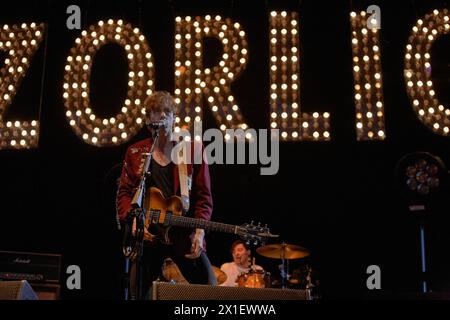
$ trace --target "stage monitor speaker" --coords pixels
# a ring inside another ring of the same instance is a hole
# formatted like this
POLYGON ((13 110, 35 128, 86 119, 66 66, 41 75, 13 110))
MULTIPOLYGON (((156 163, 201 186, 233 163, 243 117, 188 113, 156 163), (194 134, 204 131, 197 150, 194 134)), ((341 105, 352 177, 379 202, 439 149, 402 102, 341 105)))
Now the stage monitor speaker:
POLYGON ((20 281, 0 281, 0 300, 40 300, 36 294, 26 280, 20 281))
POLYGON ((173 284, 166 282, 162 282, 154 281, 152 289, 152 299, 155 300, 311 300, 310 294, 309 290, 278 289, 272 288, 255 288, 233 287, 202 285, 182 284, 173 284))

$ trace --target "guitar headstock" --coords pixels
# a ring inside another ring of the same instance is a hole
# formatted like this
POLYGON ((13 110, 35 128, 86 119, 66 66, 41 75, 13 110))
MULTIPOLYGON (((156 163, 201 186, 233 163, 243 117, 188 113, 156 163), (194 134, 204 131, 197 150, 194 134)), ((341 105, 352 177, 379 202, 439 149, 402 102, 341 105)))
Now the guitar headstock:
POLYGON ((236 233, 245 241, 252 244, 256 245, 261 244, 259 245, 264 245, 269 239, 278 237, 278 235, 274 235, 270 233, 270 230, 267 225, 261 226, 261 222, 255 225, 253 221, 250 224, 246 223, 238 227, 237 231, 236 233))

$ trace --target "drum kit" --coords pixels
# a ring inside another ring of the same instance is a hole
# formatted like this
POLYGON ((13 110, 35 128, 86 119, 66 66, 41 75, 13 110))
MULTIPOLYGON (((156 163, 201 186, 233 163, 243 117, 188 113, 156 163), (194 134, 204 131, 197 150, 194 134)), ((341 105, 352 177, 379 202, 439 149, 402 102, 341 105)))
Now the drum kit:
MULTIPOLYGON (((312 253, 308 249, 292 244, 283 243, 277 244, 270 244, 256 249, 256 252, 263 257, 274 259, 281 260, 280 271, 281 279, 280 288, 284 289, 288 288, 288 280, 292 285, 294 280, 289 273, 289 260, 300 259, 308 256, 312 253)), ((250 279, 250 283, 255 285, 256 288, 264 288, 278 286, 277 281, 271 282, 270 279, 270 273, 264 271, 256 272, 251 268, 248 274, 240 275, 245 279, 250 279), (257 277, 258 281, 252 280, 252 279, 257 277)), ((248 280, 244 281, 247 287, 248 280)), ((238 285, 240 279, 238 277, 238 285)))
MULTIPOLYGON (((281 278, 281 282, 280 287, 283 289, 290 287, 297 287, 305 289, 309 289, 313 287, 311 280, 311 276, 312 268, 306 266, 306 269, 291 275, 289 272, 289 260, 299 259, 304 258, 310 255, 310 251, 308 249, 295 245, 282 243, 280 244, 272 244, 261 247, 255 250, 260 255, 269 258, 281 260, 280 270, 281 278)), ((268 272, 263 270, 259 270, 254 267, 254 258, 250 270, 239 275, 237 282, 239 287, 263 288, 276 287, 278 286, 276 282, 271 282, 271 274, 268 272)))
MULTIPOLYGON (((289 261, 291 260, 304 258, 310 255, 310 250, 296 245, 282 243, 280 244, 270 244, 257 248, 255 252, 264 257, 274 259, 281 260, 280 270, 281 280, 280 288, 283 289, 290 287, 300 287, 304 289, 310 289, 313 287, 311 279, 312 268, 308 267, 301 269, 296 269, 291 275, 289 272, 289 261)), ((255 267, 255 260, 253 259, 252 265, 248 271, 242 273, 238 276, 237 283, 239 287, 256 288, 267 288, 280 286, 276 281, 271 282, 271 274, 268 272, 255 267)), ((166 259, 162 268, 164 278, 170 281, 182 284, 187 282, 174 262, 170 259, 166 259)), ((218 285, 224 283, 227 279, 227 275, 218 267, 212 266, 218 285)))

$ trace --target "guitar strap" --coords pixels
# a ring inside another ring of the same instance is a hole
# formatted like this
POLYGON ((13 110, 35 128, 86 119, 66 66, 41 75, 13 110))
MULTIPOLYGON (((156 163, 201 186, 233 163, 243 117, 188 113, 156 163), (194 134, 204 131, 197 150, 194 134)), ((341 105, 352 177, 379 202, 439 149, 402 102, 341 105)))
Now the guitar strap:
POLYGON ((189 192, 192 186, 192 177, 188 175, 187 168, 187 155, 188 149, 186 144, 184 140, 181 143, 183 144, 181 148, 179 153, 177 153, 178 159, 178 168, 179 174, 180 190, 183 208, 186 213, 189 209, 190 202, 189 197, 189 192))

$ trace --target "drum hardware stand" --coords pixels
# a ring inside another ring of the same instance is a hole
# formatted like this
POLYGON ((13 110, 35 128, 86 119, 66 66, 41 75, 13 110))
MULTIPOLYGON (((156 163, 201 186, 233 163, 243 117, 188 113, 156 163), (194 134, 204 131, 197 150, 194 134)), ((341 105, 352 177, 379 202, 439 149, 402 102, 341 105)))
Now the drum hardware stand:
POLYGON ((285 245, 286 245, 283 241, 282 246, 283 248, 281 252, 281 265, 279 265, 281 277, 281 287, 282 289, 286 289, 287 287, 287 283, 289 271, 289 261, 285 256, 285 245))
POLYGON ((313 283, 312 285, 311 274, 312 269, 308 264, 307 269, 306 284, 306 288, 307 290, 311 290, 311 289, 316 286, 313 283))
POLYGON ((252 260, 250 268, 252 271, 256 271, 255 257, 253 257, 252 260))

